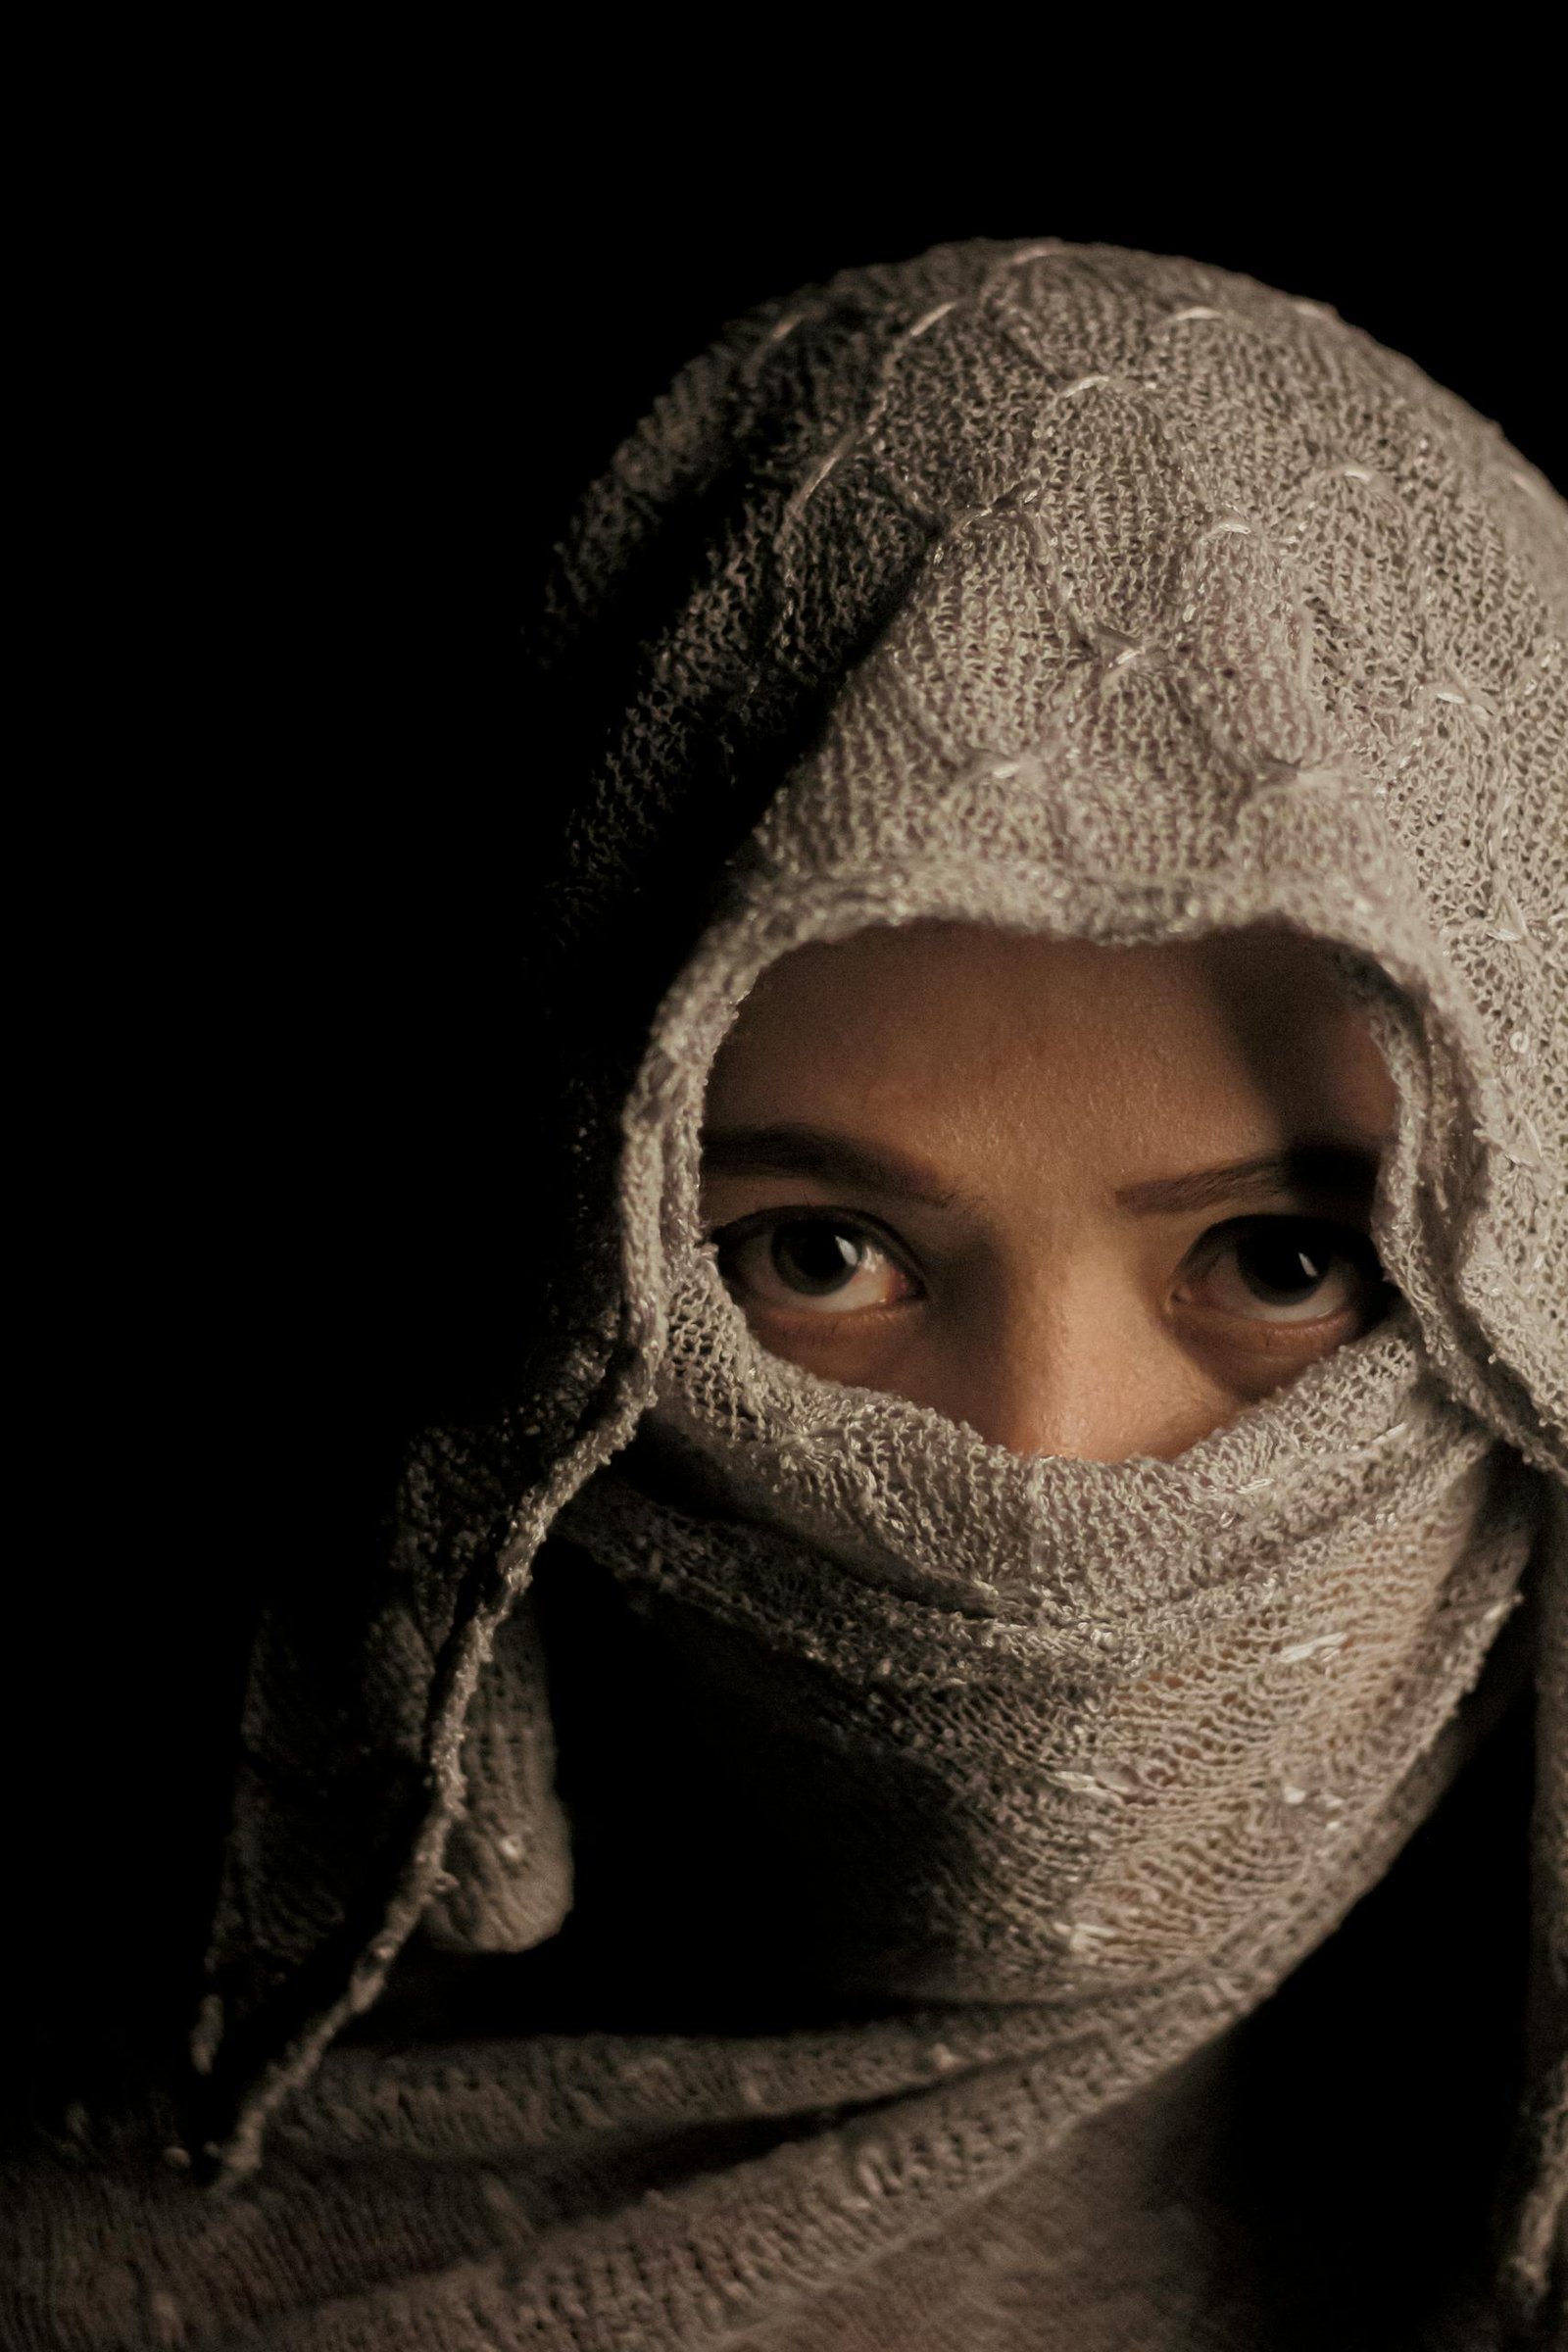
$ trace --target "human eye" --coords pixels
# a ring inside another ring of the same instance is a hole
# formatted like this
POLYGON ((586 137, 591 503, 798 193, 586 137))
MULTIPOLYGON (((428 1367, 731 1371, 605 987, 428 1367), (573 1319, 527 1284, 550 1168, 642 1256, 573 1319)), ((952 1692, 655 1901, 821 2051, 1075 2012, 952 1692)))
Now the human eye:
POLYGON ((1356 1228, 1333 1219, 1301 1215, 1269 1215, 1233 1219, 1208 1231, 1189 1254, 1174 1298, 1206 1318, 1252 1325, 1248 1343, 1276 1346, 1346 1337, 1350 1327, 1368 1328, 1390 1304, 1393 1293, 1371 1239, 1356 1228))
POLYGON ((920 1284, 892 1241, 864 1218, 822 1207, 759 1211, 714 1232, 720 1273, 738 1301, 778 1312, 835 1316, 895 1305, 922 1295, 920 1284))

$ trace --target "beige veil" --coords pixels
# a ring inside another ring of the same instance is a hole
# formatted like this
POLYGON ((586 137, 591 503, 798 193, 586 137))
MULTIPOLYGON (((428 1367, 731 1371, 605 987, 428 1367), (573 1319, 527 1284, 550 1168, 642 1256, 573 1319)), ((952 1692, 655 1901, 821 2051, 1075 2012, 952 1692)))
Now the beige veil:
POLYGON ((1097 2213, 1143 2213, 1215 2095, 1206 2064, 1380 1885, 1528 1684, 1536 1738, 1529 1993, 1517 2030, 1519 2106, 1481 2244, 1447 2310, 1413 2282, 1408 2347, 1545 2340, 1560 2318, 1568 1977, 1568 511, 1496 428, 1328 307, 1189 260, 1050 240, 957 244, 761 307, 685 371, 587 499, 560 562, 550 663, 578 717, 541 751, 566 779, 545 1018, 558 1027, 568 1271, 517 1407, 497 1429, 433 1438, 409 1478, 396 1584, 329 1639, 280 1603, 260 1653, 198 2058, 194 2167, 142 2189, 145 2256, 187 2332, 124 2340, 303 2348, 751 2345, 792 2352, 1250 2344, 1292 2283, 1252 2278, 1217 2206, 1093 2236, 1097 2213), (1388 1322, 1170 1463, 1018 1459, 915 1405, 821 1382, 762 1355, 724 1291, 695 1219, 702 1089, 718 1041, 759 971, 794 945, 936 914, 1123 945, 1268 921, 1325 938, 1367 1006, 1401 1099, 1374 1233, 1403 1303, 1388 1322), (569 1942, 609 1797, 564 1770, 594 1731, 595 1591, 612 1610, 639 1744, 620 1789, 667 1903, 600 1935, 596 1984, 632 1986, 698 1913, 732 1991, 772 1956, 768 2004, 577 2015, 529 2012, 529 1963, 569 1942), (436 1983, 513 1984, 483 2030, 396 2003, 421 1950, 436 1983), (1117 2117, 1137 2118, 1136 2195, 1116 2205, 1117 2117), (1092 2259, 1057 2244, 1068 2212, 1092 2259))

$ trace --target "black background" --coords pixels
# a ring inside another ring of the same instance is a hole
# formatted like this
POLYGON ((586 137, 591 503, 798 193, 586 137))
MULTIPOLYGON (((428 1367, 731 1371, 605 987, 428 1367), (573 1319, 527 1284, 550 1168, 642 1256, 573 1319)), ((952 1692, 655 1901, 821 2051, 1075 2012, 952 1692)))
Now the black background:
POLYGON ((42 1834, 23 1875, 26 1946, 73 2017, 123 1984, 200 1933, 253 1598, 281 1548, 332 1574, 348 1548, 371 1544, 409 1434, 502 1390, 514 1345, 492 1276, 500 1235, 527 1232, 529 1025, 512 952, 533 762, 517 647, 548 547, 579 490, 676 369, 736 311, 830 273, 956 238, 1055 235, 1193 256, 1330 304, 1472 402, 1559 484, 1568 481, 1556 363, 1562 220, 1556 134, 1526 60, 1486 78, 1447 59, 1429 83, 1341 27, 1247 84, 1181 43, 1162 61, 1110 22, 1080 26, 1070 52, 1046 31, 891 26, 898 65, 846 61, 842 28, 796 24, 750 49, 681 53, 597 25, 511 59, 389 57, 231 61, 120 129, 106 166, 80 131, 53 164, 66 238, 37 356, 45 519, 37 570, 46 712, 38 846, 21 869, 21 913, 42 920, 22 1020, 24 1078, 39 1081, 22 1156, 38 1183, 20 1240, 45 1303, 26 1367, 30 1432, 22 1485, 42 1506, 17 1568, 43 1630, 23 1642, 24 1814, 42 1834))

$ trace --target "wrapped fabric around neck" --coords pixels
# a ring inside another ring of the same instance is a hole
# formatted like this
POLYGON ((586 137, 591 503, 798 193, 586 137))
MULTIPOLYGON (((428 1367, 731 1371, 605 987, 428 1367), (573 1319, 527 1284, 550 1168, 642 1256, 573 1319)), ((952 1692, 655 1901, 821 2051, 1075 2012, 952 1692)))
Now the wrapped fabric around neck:
POLYGON ((1536 1530, 1534 1502, 1485 1429, 1434 1392, 1405 1324, 1381 1333, 1348 1379, 1314 1380, 1292 1413, 1198 1465, 1004 1464, 921 1411, 861 1407, 838 1422, 759 1433, 718 1460, 725 1500, 666 1452, 596 1479, 564 1513, 562 1531, 607 1564, 685 1662, 717 1750, 756 1798, 756 1857, 773 1891, 772 1929, 827 1991, 922 1999, 1090 2001, 1185 1982, 1206 2021, 1273 1984, 1365 1891, 1440 1795, 1468 1745, 1458 1711, 1511 1607, 1536 1530))

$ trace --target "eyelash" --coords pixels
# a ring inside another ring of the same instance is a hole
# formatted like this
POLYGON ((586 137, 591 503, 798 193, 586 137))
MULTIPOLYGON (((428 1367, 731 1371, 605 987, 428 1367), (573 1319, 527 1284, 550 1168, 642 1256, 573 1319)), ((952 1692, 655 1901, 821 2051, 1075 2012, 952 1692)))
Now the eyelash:
MULTIPOLYGON (((1334 1262, 1345 1261, 1359 1270, 1365 1287, 1353 1303, 1314 1317, 1227 1314, 1225 1309, 1206 1310, 1263 1331, 1297 1332, 1366 1309, 1387 1280, 1373 1244, 1364 1232, 1340 1220, 1298 1212, 1275 1212, 1231 1218, 1206 1230, 1189 1250, 1181 1270, 1190 1280, 1205 1274, 1223 1256, 1227 1244, 1239 1244, 1245 1236, 1272 1229, 1294 1228, 1331 1241, 1328 1266, 1318 1283, 1329 1281, 1334 1262)), ((926 1295, 910 1254, 886 1228, 866 1215, 808 1204, 782 1210, 758 1211, 714 1232, 710 1239, 715 1244, 720 1269, 728 1283, 735 1252, 747 1242, 791 1226, 819 1225, 845 1236, 867 1241, 926 1295)), ((851 1320, 878 1308, 848 1309, 841 1317, 816 1314, 813 1321, 851 1320)), ((812 1314, 805 1302, 809 1294, 802 1293, 800 1313, 812 1314)), ((771 1305, 770 1312, 791 1312, 771 1305)))

